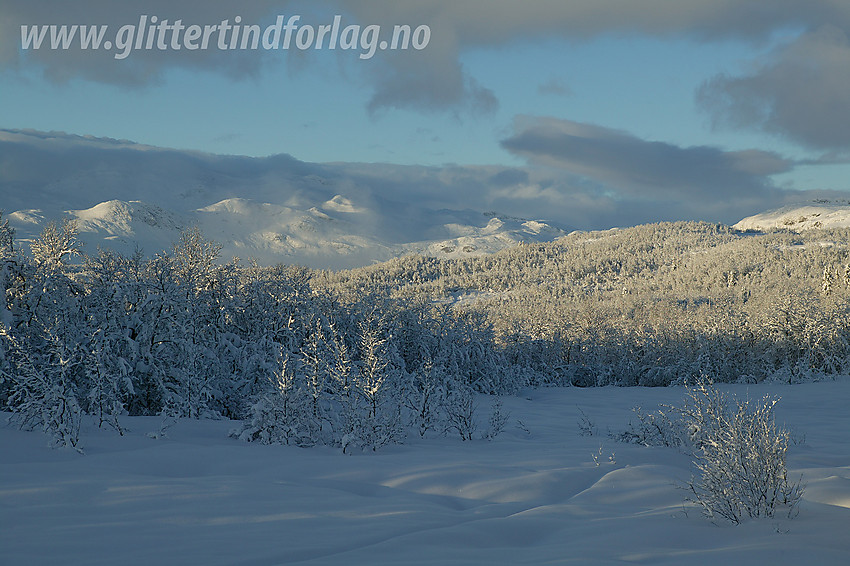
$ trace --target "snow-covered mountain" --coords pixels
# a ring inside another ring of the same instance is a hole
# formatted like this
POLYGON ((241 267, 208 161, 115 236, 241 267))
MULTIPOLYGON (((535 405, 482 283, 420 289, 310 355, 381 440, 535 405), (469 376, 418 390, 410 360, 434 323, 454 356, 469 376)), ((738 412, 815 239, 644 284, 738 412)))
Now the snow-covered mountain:
POLYGON ((733 226, 738 230, 766 230, 780 228, 797 231, 816 228, 845 228, 850 227, 850 200, 832 200, 820 199, 807 203, 793 204, 777 209, 746 217, 733 226))
POLYGON ((74 219, 89 254, 104 245, 130 254, 138 247, 148 254, 170 249, 183 229, 197 225, 207 237, 222 244, 222 257, 255 258, 264 264, 293 263, 316 267, 339 268, 360 266, 410 252, 449 257, 488 253, 522 242, 550 241, 567 233, 567 227, 486 210, 494 203, 476 197, 488 180, 499 175, 503 168, 465 168, 461 173, 471 191, 459 195, 457 179, 445 180, 445 172, 424 167, 371 164, 318 164, 303 162, 284 154, 261 158, 223 156, 151 147, 126 141, 30 131, 0 130, 0 208, 13 226, 19 242, 31 241, 49 220, 74 219))

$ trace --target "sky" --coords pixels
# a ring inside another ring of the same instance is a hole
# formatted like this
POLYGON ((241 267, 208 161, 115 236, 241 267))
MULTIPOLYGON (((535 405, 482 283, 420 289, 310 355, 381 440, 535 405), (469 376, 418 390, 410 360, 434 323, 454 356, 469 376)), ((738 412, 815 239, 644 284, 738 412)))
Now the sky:
POLYGON ((522 171, 513 189, 540 200, 541 207, 571 203, 603 223, 695 218, 733 222, 735 215, 818 196, 837 197, 850 190, 850 4, 841 0, 593 0, 517 2, 497 0, 391 2, 374 0, 254 1, 247 3, 182 0, 137 2, 0 0, 0 128, 61 132, 126 140, 167 148, 258 157, 284 153, 312 163, 342 162, 426 166, 501 166, 522 171), (298 49, 218 49, 214 36, 207 49, 189 50, 180 39, 164 38, 165 49, 134 49, 117 59, 118 50, 48 49, 49 37, 40 49, 22 48, 21 25, 109 25, 104 37, 118 43, 117 31, 145 17, 202 26, 236 21, 264 29, 298 15, 297 29, 331 24, 338 14, 342 27, 380 25, 382 39, 397 25, 428 26, 428 40, 418 48, 378 50, 369 58, 362 42, 352 49, 298 49))

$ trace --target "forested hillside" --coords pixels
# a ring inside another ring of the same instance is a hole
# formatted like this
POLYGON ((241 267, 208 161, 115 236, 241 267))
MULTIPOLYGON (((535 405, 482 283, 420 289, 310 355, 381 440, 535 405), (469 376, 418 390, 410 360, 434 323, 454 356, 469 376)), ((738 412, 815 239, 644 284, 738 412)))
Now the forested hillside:
MULTIPOLYGON (((346 272, 315 271, 291 266, 267 267, 218 257, 220 248, 197 231, 187 230, 171 250, 150 258, 79 249, 72 224, 50 225, 26 254, 17 248, 7 224, 0 222, 0 314, 0 400, 22 425, 50 431, 58 444, 77 445, 81 416, 90 414, 121 432, 121 415, 242 419, 244 424, 233 435, 253 441, 375 449, 410 435, 458 434, 468 440, 476 430, 474 393, 509 394, 527 386, 664 385, 689 383, 704 377, 716 381, 806 381, 845 372, 850 364, 847 297, 849 291, 848 230, 743 234, 721 224, 665 223, 612 231, 575 233, 552 243, 522 245, 492 255, 465 259, 440 259, 412 256, 346 272)), ((495 401, 486 434, 497 434, 504 421, 495 401)))
POLYGON ((768 233, 740 232, 723 225, 684 222, 655 224, 598 232, 577 232, 551 243, 518 246, 492 255, 455 261, 408 257, 357 270, 315 276, 315 286, 341 293, 383 293, 400 300, 455 304, 458 311, 482 316, 493 330, 497 346, 505 361, 532 383, 599 385, 668 385, 707 375, 716 381, 807 380, 844 371, 848 365, 847 300, 850 295, 849 230, 777 231, 768 233))

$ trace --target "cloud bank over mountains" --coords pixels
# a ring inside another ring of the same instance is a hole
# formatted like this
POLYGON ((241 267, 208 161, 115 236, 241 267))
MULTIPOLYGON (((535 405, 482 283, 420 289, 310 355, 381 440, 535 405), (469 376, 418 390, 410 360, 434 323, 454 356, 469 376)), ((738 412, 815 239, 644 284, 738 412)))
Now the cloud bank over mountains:
POLYGON ((150 147, 126 141, 53 133, 0 130, 0 206, 23 242, 36 236, 48 220, 75 219, 90 254, 100 245, 131 253, 138 244, 147 255, 169 249, 181 230, 195 226, 224 246, 223 257, 256 258, 266 265, 280 262, 332 268, 353 267, 413 252, 452 257, 490 252, 524 241, 548 241, 566 233, 561 222, 521 216, 522 211, 540 211, 540 206, 509 206, 524 200, 490 195, 486 188, 513 179, 510 169, 494 167, 440 169, 366 164, 314 164, 279 155, 263 158, 223 156, 150 147), (499 212, 492 207, 506 205, 499 212))
POLYGON ((47 132, 0 130, 0 205, 23 239, 33 237, 49 219, 76 218, 90 245, 108 244, 130 251, 138 243, 150 254, 169 247, 181 229, 197 225, 225 246, 226 254, 317 266, 350 267, 412 251, 447 256, 487 252, 523 241, 551 240, 573 229, 602 229, 661 220, 703 220, 733 223, 748 215, 812 197, 812 193, 784 191, 770 185, 769 176, 793 165, 768 151, 728 152, 706 147, 687 148, 641 140, 624 132, 562 120, 528 117, 517 121, 514 133, 502 142, 508 150, 529 160, 525 167, 447 165, 436 167, 357 163, 309 163, 284 154, 261 158, 209 154, 152 147, 126 141, 47 132))

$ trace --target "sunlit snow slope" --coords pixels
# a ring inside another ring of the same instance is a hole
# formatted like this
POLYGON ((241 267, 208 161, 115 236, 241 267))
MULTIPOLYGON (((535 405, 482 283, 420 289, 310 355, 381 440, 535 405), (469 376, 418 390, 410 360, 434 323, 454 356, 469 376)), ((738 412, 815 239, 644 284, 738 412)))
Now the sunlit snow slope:
POLYGON ((797 231, 816 228, 843 228, 850 227, 850 201, 817 200, 812 202, 789 205, 778 209, 764 212, 743 219, 733 226, 741 230, 767 230, 779 228, 797 231))

